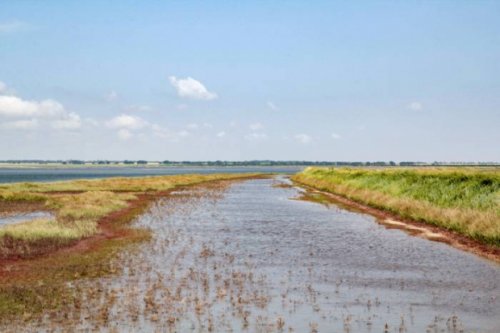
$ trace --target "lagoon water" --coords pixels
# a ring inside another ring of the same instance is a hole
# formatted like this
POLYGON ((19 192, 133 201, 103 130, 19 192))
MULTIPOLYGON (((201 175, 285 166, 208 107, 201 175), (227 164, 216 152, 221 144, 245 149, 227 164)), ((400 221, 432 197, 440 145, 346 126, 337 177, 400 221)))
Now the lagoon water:
POLYGON ((41 182, 56 181, 76 179, 88 179, 112 177, 135 177, 165 175, 190 174, 234 173, 283 173, 287 174, 294 173, 301 171, 304 167, 296 166, 264 166, 260 167, 256 166, 249 166, 247 167, 80 167, 62 167, 58 168, 50 167, 44 168, 40 167, 28 168, 0 168, 0 183, 25 182, 41 182))
POLYGON ((72 285, 80 305, 60 311, 35 325, 32 331, 45 331, 55 327, 67 331, 88 330, 119 332, 404 332, 500 332, 500 267, 496 264, 444 244, 410 236, 399 230, 383 228, 372 216, 349 211, 340 207, 299 200, 301 190, 291 186, 286 178, 279 176, 274 179, 259 179, 229 184, 225 187, 206 185, 180 190, 157 202, 135 222, 137 226, 148 228, 153 232, 153 239, 133 251, 124 251, 114 263, 123 270, 118 275, 100 279, 77 281, 72 285))

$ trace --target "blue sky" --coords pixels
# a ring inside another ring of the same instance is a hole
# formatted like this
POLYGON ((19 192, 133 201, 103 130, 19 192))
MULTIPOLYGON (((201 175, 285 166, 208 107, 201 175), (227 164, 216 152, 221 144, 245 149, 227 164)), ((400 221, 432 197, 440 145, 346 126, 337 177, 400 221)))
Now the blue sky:
POLYGON ((4 1, 0 0, 0 159, 65 159, 236 160, 259 159, 351 160, 500 161, 500 12, 500 1, 218 1, 4 1))

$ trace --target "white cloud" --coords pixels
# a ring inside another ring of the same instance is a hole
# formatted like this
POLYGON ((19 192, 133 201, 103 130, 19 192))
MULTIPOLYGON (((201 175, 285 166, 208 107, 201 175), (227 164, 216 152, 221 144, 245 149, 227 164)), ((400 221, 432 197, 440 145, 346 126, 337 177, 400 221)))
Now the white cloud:
POLYGON ((177 91, 178 96, 185 98, 195 99, 202 100, 210 100, 218 98, 217 94, 208 91, 206 87, 200 82, 190 77, 183 79, 179 79, 174 76, 170 76, 169 79, 171 84, 177 91))
POLYGON ((111 102, 117 100, 119 96, 117 92, 113 90, 111 91, 105 96, 105 100, 109 102, 111 102))
POLYGON ((33 129, 37 128, 39 124, 37 119, 32 119, 30 120, 21 120, 5 122, 0 124, 0 128, 6 129, 25 130, 33 129))
POLYGON ((124 140, 125 141, 131 138, 132 137, 132 133, 127 129, 121 128, 117 133, 118 136, 120 140, 124 140))
POLYGON ((261 141, 267 139, 268 136, 264 133, 252 133, 245 136, 245 139, 251 141, 261 141))
POLYGON ((81 120, 79 115, 75 113, 71 112, 63 117, 62 119, 54 120, 52 123, 52 127, 56 129, 77 129, 81 127, 81 120))
POLYGON ((416 101, 411 103, 408 106, 409 109, 416 111, 418 111, 422 110, 422 106, 423 107, 421 103, 416 101))
POLYGON ((221 131, 216 134, 216 135, 218 138, 222 138, 226 136, 226 133, 223 131, 221 131))
POLYGON ((121 129, 135 130, 143 128, 147 126, 148 126, 148 122, 139 117, 125 114, 121 115, 113 118, 105 124, 110 128, 121 129))
POLYGON ((312 139, 309 135, 302 133, 294 136, 295 139, 299 142, 303 144, 306 144, 312 141, 312 139))
POLYGON ((62 104, 54 100, 49 99, 38 102, 39 101, 27 101, 15 96, 10 96, 0 95, 0 116, 11 117, 52 117, 61 116, 66 113, 62 104))
POLYGON ((250 123, 249 127, 252 131, 256 131, 261 130, 265 127, 260 123, 259 122, 251 124, 250 123))
POLYGON ((332 133, 331 136, 333 139, 340 139, 341 137, 342 136, 336 133, 332 133))
POLYGON ((13 21, 9 21, 0 23, 0 34, 5 34, 28 30, 30 27, 30 25, 24 22, 16 20, 11 20, 13 21))
POLYGON ((267 105, 270 109, 274 111, 279 110, 279 109, 273 102, 269 101, 268 100, 267 105))
POLYGON ((12 90, 8 88, 5 83, 0 82, 0 118, 12 118, 17 119, 12 121, 5 121, 1 124, 2 128, 19 129, 32 129, 40 127, 50 126, 54 129, 76 129, 81 127, 81 120, 79 115, 73 112, 68 112, 60 102, 50 99, 39 101, 33 101, 25 100, 20 97, 12 95, 5 95, 4 93, 10 94, 12 90))

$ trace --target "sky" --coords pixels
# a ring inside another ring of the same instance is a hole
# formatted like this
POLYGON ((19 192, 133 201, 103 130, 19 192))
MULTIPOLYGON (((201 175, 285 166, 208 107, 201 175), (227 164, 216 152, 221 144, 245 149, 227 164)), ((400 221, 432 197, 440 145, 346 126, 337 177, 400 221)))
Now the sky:
POLYGON ((500 161, 500 1, 136 1, 22 1, 0 0, 0 159, 51 159, 250 160, 254 159, 352 161, 500 161))

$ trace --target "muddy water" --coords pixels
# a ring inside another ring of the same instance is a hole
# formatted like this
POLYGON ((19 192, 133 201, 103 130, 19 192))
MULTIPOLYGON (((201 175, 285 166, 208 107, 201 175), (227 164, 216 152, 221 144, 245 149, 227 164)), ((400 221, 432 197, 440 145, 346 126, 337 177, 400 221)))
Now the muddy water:
POLYGON ((226 189, 205 187, 175 193, 172 197, 158 201, 136 224, 153 229, 154 239, 137 250, 123 253, 115 264, 125 268, 120 275, 99 280, 79 281, 73 287, 80 301, 58 317, 48 316, 32 329, 37 330, 52 328, 73 330, 80 329, 122 332, 377 332, 498 332, 500 328, 500 267, 495 264, 443 244, 412 237, 399 230, 389 230, 377 224, 372 217, 310 202, 294 200, 300 193, 298 189, 272 186, 279 182, 287 182, 283 177, 234 183, 226 189))

